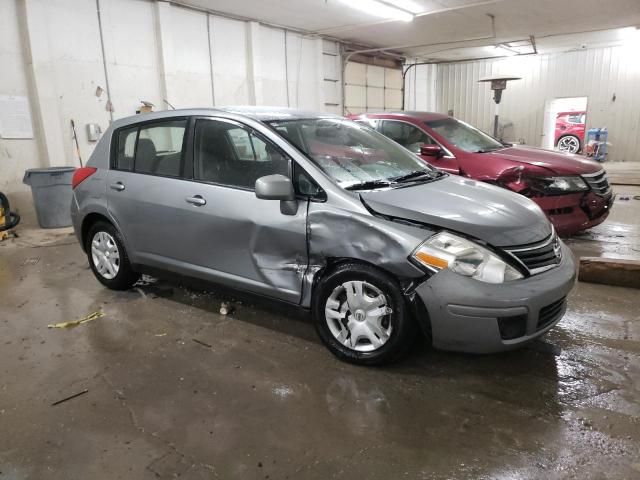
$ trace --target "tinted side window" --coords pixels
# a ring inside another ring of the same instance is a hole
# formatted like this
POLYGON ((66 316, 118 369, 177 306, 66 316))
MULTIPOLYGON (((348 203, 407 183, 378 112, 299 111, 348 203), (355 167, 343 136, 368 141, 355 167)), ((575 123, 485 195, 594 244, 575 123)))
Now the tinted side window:
POLYGON ((265 175, 278 174, 289 176, 289 159, 274 146, 263 140, 254 133, 243 127, 223 121, 201 119, 196 121, 194 141, 194 153, 196 169, 196 179, 230 186, 253 189, 257 179, 265 175))
POLYGON ((356 122, 359 123, 366 125, 376 130, 380 121, 377 119, 372 119, 366 118, 368 119, 355 119, 356 122))
POLYGON ((118 132, 117 143, 117 150, 115 158, 115 168, 121 170, 129 171, 133 170, 133 164, 135 152, 135 148, 137 133, 137 127, 123 129, 118 132))
POLYGON ((414 153, 419 153, 422 145, 435 143, 428 135, 418 128, 412 125, 406 123, 395 121, 383 121, 380 129, 381 133, 407 148, 414 153))
POLYGON ((141 126, 135 154, 135 172, 166 176, 180 176, 182 172, 184 138, 187 120, 174 120, 153 124, 149 124, 141 126))

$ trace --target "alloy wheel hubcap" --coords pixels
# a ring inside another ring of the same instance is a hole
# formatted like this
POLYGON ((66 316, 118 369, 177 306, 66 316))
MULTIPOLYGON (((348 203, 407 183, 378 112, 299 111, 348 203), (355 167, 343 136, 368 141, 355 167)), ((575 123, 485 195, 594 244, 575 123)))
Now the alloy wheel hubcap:
POLYGON ((571 153, 576 153, 579 148, 579 143, 577 139, 573 137, 565 137, 560 140, 558 146, 559 150, 571 153))
POLYGON ((387 298, 380 289, 367 282, 361 281, 349 281, 343 283, 335 288, 327 300, 325 307, 325 319, 332 334, 341 344, 352 350, 360 352, 369 352, 379 349, 388 341, 392 333, 392 326, 390 320, 391 309, 387 298))
POLYGON ((91 247, 91 254, 93 263, 96 270, 103 278, 110 280, 116 277, 118 273, 120 264, 120 257, 117 245, 113 237, 108 232, 100 231, 95 234, 92 240, 91 247))

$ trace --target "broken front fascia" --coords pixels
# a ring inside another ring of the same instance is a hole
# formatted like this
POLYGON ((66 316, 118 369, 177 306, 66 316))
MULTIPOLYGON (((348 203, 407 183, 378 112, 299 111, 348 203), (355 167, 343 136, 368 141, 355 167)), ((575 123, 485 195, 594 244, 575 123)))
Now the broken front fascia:
POLYGON ((305 275, 301 303, 303 307, 310 307, 313 283, 317 273, 330 263, 345 260, 359 260, 376 266, 390 273, 407 285, 427 276, 425 271, 414 265, 408 259, 417 246, 437 232, 433 229, 395 222, 378 217, 365 212, 361 213, 350 210, 344 210, 327 203, 318 203, 310 202, 307 220, 308 228, 307 232, 309 256, 309 266, 305 275))
MULTIPOLYGON (((541 174, 528 171, 522 166, 516 166, 504 170, 497 175, 496 182, 503 187, 531 198, 535 197, 558 196, 571 194, 588 192, 590 188, 580 175, 569 175, 541 174)), ((483 181, 491 181, 486 178, 482 178, 483 181)))
MULTIPOLYGON (((559 235, 563 237, 600 224, 608 217, 613 200, 611 195, 607 196, 598 195, 586 186, 582 189, 577 182, 576 188, 565 191, 545 191, 545 180, 547 184, 552 179, 573 179, 577 178, 584 182, 579 176, 546 175, 532 174, 522 166, 508 168, 501 172, 495 181, 500 186, 533 199, 553 223, 559 235)), ((494 183, 493 179, 487 177, 478 179, 490 183, 494 183)))

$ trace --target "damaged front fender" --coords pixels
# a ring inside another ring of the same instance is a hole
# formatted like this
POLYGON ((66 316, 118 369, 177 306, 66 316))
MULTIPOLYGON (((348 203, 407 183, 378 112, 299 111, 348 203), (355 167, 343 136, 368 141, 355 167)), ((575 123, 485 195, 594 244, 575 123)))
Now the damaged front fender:
POLYGON ((327 203, 310 203, 307 220, 307 233, 309 256, 309 263, 303 289, 302 306, 310 307, 313 285, 318 275, 328 264, 339 259, 350 259, 372 264, 390 273, 400 280, 423 277, 425 272, 409 262, 408 258, 416 247, 435 232, 427 228, 397 223, 373 216, 366 211, 356 212, 331 205, 327 203))

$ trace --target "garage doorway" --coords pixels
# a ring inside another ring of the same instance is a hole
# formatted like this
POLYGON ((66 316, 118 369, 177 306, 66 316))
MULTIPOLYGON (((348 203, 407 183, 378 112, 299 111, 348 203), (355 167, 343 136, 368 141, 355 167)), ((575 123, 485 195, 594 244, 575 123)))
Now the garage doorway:
POLYGON ((545 107, 543 133, 541 147, 548 149, 554 149, 564 151, 571 153, 576 153, 581 150, 584 143, 585 124, 588 99, 587 97, 565 97, 546 100, 545 107))
POLYGON ((403 87, 402 68, 390 68, 377 65, 371 65, 355 62, 348 62, 345 71, 345 93, 344 102, 345 114, 357 114, 376 111, 402 110, 403 87))

